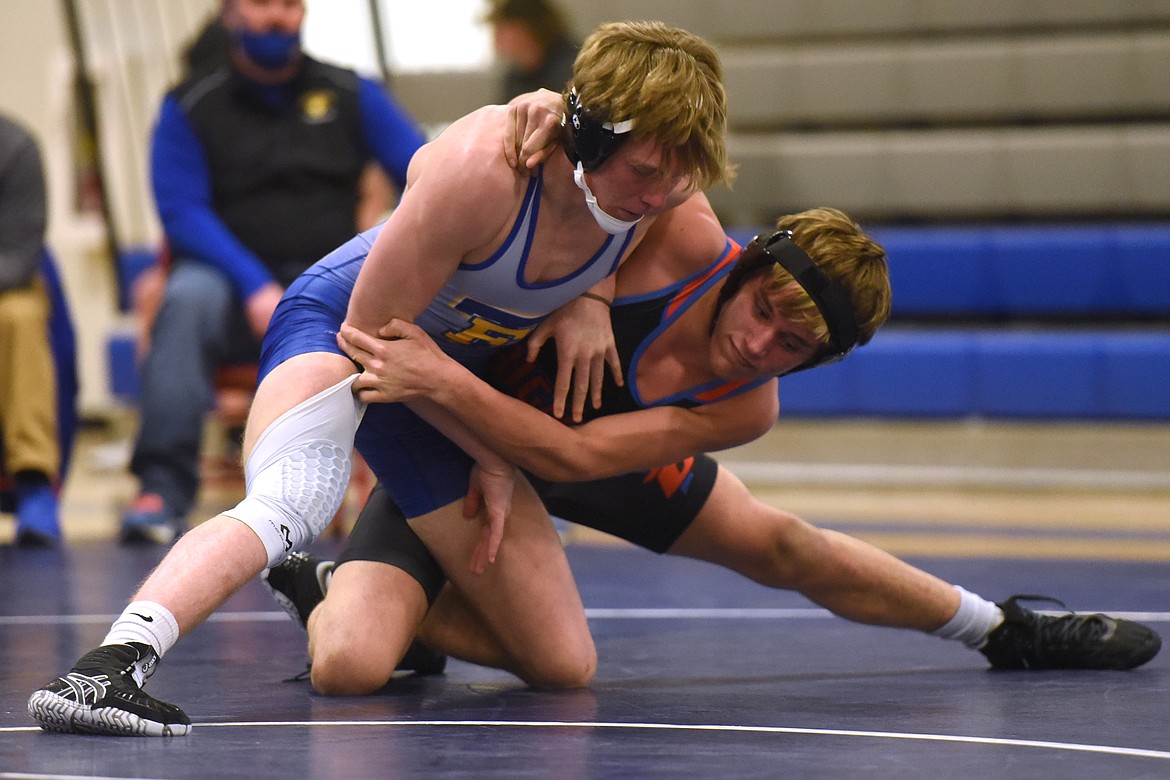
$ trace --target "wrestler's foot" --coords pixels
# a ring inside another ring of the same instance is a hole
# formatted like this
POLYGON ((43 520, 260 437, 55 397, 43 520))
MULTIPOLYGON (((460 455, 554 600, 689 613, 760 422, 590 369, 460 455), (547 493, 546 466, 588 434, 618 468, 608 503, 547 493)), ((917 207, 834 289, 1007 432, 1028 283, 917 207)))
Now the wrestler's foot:
POLYGON ((179 707, 155 699, 144 692, 141 686, 157 665, 158 657, 150 647, 139 643, 100 646, 84 655, 68 673, 34 692, 28 700, 28 713, 47 731, 122 736, 185 736, 191 729, 191 721, 179 707))
POLYGON ((292 552, 280 563, 264 571, 261 576, 263 583, 274 599, 288 615, 305 627, 312 611, 324 599, 327 588, 327 580, 334 567, 334 561, 323 560, 303 552, 292 552))
POLYGON ((411 643, 403 657, 396 666, 396 671, 410 671, 422 676, 443 674, 447 661, 447 656, 435 650, 416 639, 411 643))
POLYGON ((1101 614, 1082 615, 1073 613, 1055 616, 1039 614, 1019 605, 1020 599, 1049 601, 1064 607, 1058 600, 1040 596, 1014 596, 997 605, 1004 611, 1005 622, 993 631, 981 651, 996 669, 1076 669, 1123 670, 1135 668, 1152 659, 1160 650, 1161 640, 1157 633, 1142 624, 1101 614))

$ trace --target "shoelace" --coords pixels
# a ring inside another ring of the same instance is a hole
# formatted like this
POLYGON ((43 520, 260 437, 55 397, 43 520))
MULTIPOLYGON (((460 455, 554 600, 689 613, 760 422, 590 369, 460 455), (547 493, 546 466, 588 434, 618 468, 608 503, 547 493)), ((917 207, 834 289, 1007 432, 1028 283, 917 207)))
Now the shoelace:
POLYGON ((310 679, 312 668, 311 662, 308 662, 306 666, 305 670, 289 678, 282 680, 285 683, 293 683, 302 682, 310 679))
POLYGON ((1005 604, 1022 611, 1012 615, 1012 622, 1025 629, 1031 636, 1037 650, 1041 652, 1066 651, 1076 647, 1084 647, 1092 641, 1099 638, 1109 630, 1109 621, 1101 615, 1079 615, 1072 613, 1056 617, 1049 616, 1046 621, 1042 615, 1032 620, 1025 616, 1018 604, 1019 600, 1040 601, 1056 604, 1063 609, 1068 610, 1067 606, 1059 600, 1051 597, 1035 595, 1012 596, 1005 604))
POLYGON ((133 651, 127 651, 111 645, 98 647, 89 653, 79 661, 76 667, 77 671, 92 671, 109 672, 109 666, 117 667, 119 673, 125 673, 130 671, 139 659, 131 656, 133 651))

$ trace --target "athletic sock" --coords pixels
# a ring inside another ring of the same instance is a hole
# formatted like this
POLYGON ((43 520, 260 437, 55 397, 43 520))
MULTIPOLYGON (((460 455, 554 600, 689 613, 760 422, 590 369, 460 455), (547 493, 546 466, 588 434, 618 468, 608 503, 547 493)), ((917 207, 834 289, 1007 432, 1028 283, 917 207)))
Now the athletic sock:
POLYGON ((179 628, 173 614, 162 605, 151 601, 137 601, 130 604, 113 624, 101 645, 137 643, 148 645, 160 659, 178 640, 179 628))
POLYGON ((954 586, 960 595, 960 605, 955 615, 943 626, 929 633, 940 638, 960 641, 972 649, 977 649, 985 644, 989 634, 1003 622, 1004 614, 998 606, 958 586, 954 586))

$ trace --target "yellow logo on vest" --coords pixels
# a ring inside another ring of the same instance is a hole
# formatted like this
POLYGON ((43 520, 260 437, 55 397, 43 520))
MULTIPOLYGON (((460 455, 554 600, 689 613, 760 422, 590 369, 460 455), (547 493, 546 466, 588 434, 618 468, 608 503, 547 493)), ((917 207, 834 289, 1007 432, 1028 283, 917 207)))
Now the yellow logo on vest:
POLYGON ((328 122, 335 118, 337 112, 336 105, 336 94, 330 90, 319 89, 306 92, 301 98, 300 105, 304 120, 310 124, 319 124, 328 122))

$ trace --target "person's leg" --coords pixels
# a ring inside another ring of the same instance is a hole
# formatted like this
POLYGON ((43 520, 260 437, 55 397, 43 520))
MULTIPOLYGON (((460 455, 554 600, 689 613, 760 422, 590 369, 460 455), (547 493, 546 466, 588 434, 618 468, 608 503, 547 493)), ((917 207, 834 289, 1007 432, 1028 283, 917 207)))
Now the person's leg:
POLYGON ((389 682, 399 661, 406 652, 427 612, 428 604, 426 595, 419 583, 402 569, 379 561, 353 560, 335 568, 325 599, 309 616, 307 625, 312 686, 318 694, 334 696, 364 695, 380 689, 389 682))
MULTIPOLYGON (((480 537, 480 524, 463 518, 459 503, 410 522, 412 526, 440 564, 452 587, 465 600, 468 613, 479 619, 477 624, 445 626, 425 624, 420 638, 435 649, 470 662, 506 669, 534 688, 553 689, 586 687, 596 672, 597 656, 580 597, 561 542, 542 503, 526 480, 519 477, 498 558, 482 575, 470 571, 471 554, 480 537)), ((446 608, 437 603, 440 617, 446 608)))
POLYGON ((14 482, 17 517, 17 542, 22 545, 47 546, 55 544, 60 535, 55 483, 59 474, 60 450, 57 428, 56 379, 48 329, 49 301, 40 282, 35 282, 31 287, 0 293, 0 431, 3 435, 4 463, 14 482))
POLYGON ((190 722, 178 708, 153 699, 139 689, 158 661, 178 639, 200 623, 242 585, 286 554, 289 548, 306 544, 332 516, 340 502, 359 412, 349 386, 353 372, 350 361, 336 354, 311 353, 294 356, 274 368, 259 385, 245 437, 248 496, 236 507, 200 525, 181 538, 146 579, 98 649, 86 655, 70 673, 33 693, 28 711, 48 730, 119 734, 185 734, 190 722), (103 673, 110 683, 92 688, 74 684, 79 675, 93 680, 103 673), (328 462, 314 459, 314 453, 325 450, 328 462))
POLYGON ((239 306, 228 280, 221 273, 199 262, 176 262, 167 281, 164 299, 153 325, 150 349, 142 363, 139 402, 139 430, 130 469, 140 480, 140 497, 123 520, 124 541, 168 541, 174 531, 181 531, 194 504, 199 487, 199 459, 206 417, 214 406, 213 374, 232 338, 251 340, 251 334, 230 332, 241 319, 233 315, 239 306))
POLYGON ((763 504, 732 474, 721 466, 709 497, 689 527, 666 552, 672 554, 705 560, 738 572, 766 586, 799 591, 809 599, 840 616, 857 622, 927 631, 938 629, 950 620, 958 610, 960 597, 954 586, 912 566, 863 541, 835 531, 818 528, 792 514, 763 504))
POLYGON ((816 528, 793 515, 761 504, 731 472, 720 468, 710 494, 696 518, 666 551, 723 565, 768 586, 795 590, 840 616, 857 622, 922 631, 978 649, 998 669, 1131 669, 1153 659, 1162 645, 1157 633, 1137 622, 1098 614, 1042 615, 1019 605, 1018 601, 1036 597, 1017 596, 995 604, 912 566, 867 543, 838 532, 816 528))
MULTIPOLYGON (((596 653, 577 591, 555 529, 527 483, 519 481, 497 561, 481 576, 469 572, 470 552, 478 540, 479 524, 462 517, 461 504, 452 504, 410 522, 450 579, 428 612, 428 595, 417 574, 424 564, 391 565, 383 560, 348 560, 336 568, 323 601, 311 613, 308 620, 313 685, 320 694, 355 695, 373 692, 387 683, 404 652, 416 636, 432 649, 473 663, 508 670, 536 688, 575 688, 587 685, 596 670, 596 653), (417 572, 409 575, 402 565, 417 572)), ((391 522, 394 509, 379 488, 358 523, 391 522)), ((408 543, 398 532, 393 539, 375 539, 362 534, 358 546, 366 546, 360 553, 375 558, 387 557, 377 548, 408 543)))
POLYGON ((397 668, 430 675, 444 670, 447 657, 416 641, 404 647, 401 643, 412 639, 429 606, 446 582, 438 563, 407 523, 405 516, 380 482, 371 494, 348 537, 346 546, 337 562, 320 559, 305 553, 296 553, 263 574, 263 581, 279 604, 308 630, 312 684, 323 695, 359 695, 384 687, 397 668))

